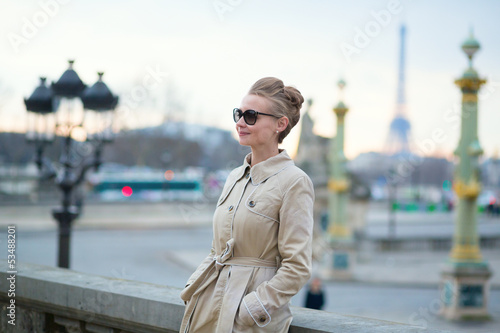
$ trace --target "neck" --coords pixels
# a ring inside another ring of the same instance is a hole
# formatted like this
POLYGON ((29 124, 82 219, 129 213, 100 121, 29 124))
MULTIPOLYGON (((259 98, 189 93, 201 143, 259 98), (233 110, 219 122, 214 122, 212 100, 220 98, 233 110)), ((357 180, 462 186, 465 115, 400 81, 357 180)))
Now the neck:
POLYGON ((276 145, 269 146, 271 145, 260 147, 251 147, 252 151, 251 166, 253 166, 268 159, 279 154, 279 151, 277 143, 276 145))

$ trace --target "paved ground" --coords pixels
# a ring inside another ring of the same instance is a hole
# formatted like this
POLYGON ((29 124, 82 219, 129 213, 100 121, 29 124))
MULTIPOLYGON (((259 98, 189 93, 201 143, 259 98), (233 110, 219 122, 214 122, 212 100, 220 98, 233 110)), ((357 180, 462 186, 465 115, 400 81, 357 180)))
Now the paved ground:
MULTIPOLYGON (((152 203, 144 204, 132 202, 129 203, 87 205, 80 219, 75 223, 75 230, 147 229, 210 227, 214 204, 208 203, 152 203)), ((377 283, 393 283, 419 285, 436 285, 439 281, 440 273, 448 256, 448 252, 384 252, 378 253, 369 248, 360 253, 355 273, 356 280, 377 283)), ((0 231, 10 224, 16 224, 19 231, 57 231, 57 225, 50 215, 50 207, 42 206, 0 206, 0 231)), ((446 232, 450 235, 453 231, 452 214, 435 213, 428 216, 419 214, 409 215, 398 215, 397 236, 402 237, 442 234, 446 232)), ((378 238, 387 236, 388 228, 382 221, 387 212, 377 210, 369 214, 366 234, 370 237, 378 238)), ((483 254, 493 270, 499 273, 492 276, 491 283, 494 288, 500 287, 500 250, 483 250, 483 254)), ((479 225, 481 231, 489 234, 500 233, 500 219, 481 219, 479 225)), ((204 255, 203 249, 201 253, 186 253, 182 246, 170 257, 192 258, 190 266, 196 265, 204 255)))
MULTIPOLYGON (((90 228, 108 229, 119 228, 131 228, 184 227, 210 225, 215 204, 209 203, 188 202, 176 203, 157 203, 121 202, 112 204, 107 203, 101 204, 86 205, 81 216, 75 224, 75 228, 85 229, 90 228)), ((53 230, 58 227, 51 215, 51 207, 34 205, 22 206, 0 206, 0 227, 5 227, 10 224, 17 224, 20 230, 53 230)))
MULTIPOLYGON (((211 231, 210 224, 212 205, 166 204, 151 204, 143 205, 134 203, 129 205, 99 205, 87 206, 85 213, 75 226, 72 241, 71 269, 102 275, 182 287, 192 271, 204 257, 211 241, 211 231)), ((355 270, 355 283, 325 282, 324 286, 328 297, 325 310, 347 314, 364 316, 407 323, 424 327, 443 328, 458 332, 500 332, 500 250, 482 251, 493 271, 498 272, 491 280, 493 287, 490 298, 490 312, 495 320, 486 324, 468 323, 453 324, 439 318, 437 311, 439 274, 448 255, 448 251, 438 252, 379 252, 367 251, 360 254, 355 270)), ((0 248, 5 248, 5 226, 13 223, 17 225, 18 235, 18 258, 22 261, 54 266, 56 262, 57 231, 55 222, 51 220, 48 207, 0 207, 0 248)), ((304 296, 301 291, 291 302, 295 305, 302 305, 304 296)))

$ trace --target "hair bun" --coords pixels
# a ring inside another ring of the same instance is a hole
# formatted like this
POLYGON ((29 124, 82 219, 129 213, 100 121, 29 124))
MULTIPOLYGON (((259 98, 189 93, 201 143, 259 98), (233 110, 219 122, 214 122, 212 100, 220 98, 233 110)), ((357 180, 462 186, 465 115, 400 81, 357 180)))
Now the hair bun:
POLYGON ((285 86, 284 89, 284 93, 290 101, 292 105, 296 107, 300 110, 302 105, 304 101, 304 99, 300 92, 294 87, 290 86, 285 86))
POLYGON ((300 118, 300 110, 304 101, 304 99, 299 90, 291 86, 285 86, 282 80, 274 77, 266 77, 257 81, 250 89, 249 94, 253 94, 267 98, 272 104, 270 113, 280 117, 285 116, 289 119, 289 123, 286 129, 279 134, 278 143, 281 143, 283 139, 287 136, 290 131, 298 122, 300 118))
POLYGON ((300 118, 300 112, 304 99, 300 91, 295 88, 291 86, 285 86, 284 89, 284 95, 286 96, 290 103, 292 107, 292 109, 289 115, 289 119, 293 128, 298 122, 300 118))

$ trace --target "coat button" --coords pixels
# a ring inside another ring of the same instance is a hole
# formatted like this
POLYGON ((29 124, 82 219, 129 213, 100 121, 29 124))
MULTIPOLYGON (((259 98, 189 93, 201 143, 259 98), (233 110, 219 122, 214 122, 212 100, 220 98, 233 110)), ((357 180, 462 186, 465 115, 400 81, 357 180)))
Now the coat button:
POLYGON ((249 204, 250 207, 254 207, 255 206, 255 202, 254 201, 250 201, 249 204))
POLYGON ((234 207, 233 206, 232 204, 230 207, 229 205, 228 211, 232 211, 234 207))
POLYGON ((262 324, 263 323, 266 321, 266 317, 263 316, 259 318, 259 320, 262 324))

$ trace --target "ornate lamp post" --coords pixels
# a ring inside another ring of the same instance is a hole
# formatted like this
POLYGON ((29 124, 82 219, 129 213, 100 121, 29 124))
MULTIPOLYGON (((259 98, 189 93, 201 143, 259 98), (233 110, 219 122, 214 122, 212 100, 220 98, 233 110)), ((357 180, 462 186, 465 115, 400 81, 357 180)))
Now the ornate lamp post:
POLYGON ((118 97, 112 94, 112 93, 102 79, 104 72, 98 72, 98 81, 91 87, 86 89, 83 93, 81 97, 85 111, 85 121, 89 129, 93 127, 93 130, 87 132, 87 141, 94 142, 96 149, 96 160, 100 160, 103 144, 112 142, 113 136, 113 127, 114 110, 118 103, 118 97))
POLYGON ((472 58, 480 47, 479 43, 475 40, 471 31, 471 36, 462 44, 462 48, 469 58, 469 66, 461 78, 455 81, 462 92, 462 114, 461 135, 458 147, 454 153, 459 159, 454 178, 454 189, 458 198, 453 245, 450 255, 448 266, 442 273, 441 290, 444 304, 442 315, 449 319, 475 319, 488 318, 487 306, 489 291, 488 279, 491 275, 488 265, 482 258, 479 245, 479 239, 477 231, 477 207, 476 200, 481 190, 479 171, 478 158, 483 152, 478 139, 478 105, 478 90, 487 81, 480 78, 472 65, 472 58))
MULTIPOLYGON (((28 112, 26 137, 27 141, 35 145, 36 153, 35 161, 40 171, 43 167, 43 163, 47 161, 43 159, 43 152, 46 146, 51 144, 54 140, 55 118, 54 112, 55 108, 52 90, 46 85, 46 77, 40 77, 40 84, 28 99, 25 99, 25 104, 28 112)), ((52 174, 50 164, 45 164, 52 174)))
POLYGON ((329 163, 331 168, 330 173, 330 178, 328 182, 329 198, 328 204, 329 208, 329 220, 328 237, 332 251, 331 256, 327 261, 325 274, 327 278, 342 279, 346 280, 351 278, 351 274, 354 251, 352 233, 347 223, 346 215, 348 200, 348 192, 350 185, 347 178, 346 165, 346 159, 344 153, 344 118, 349 109, 345 105, 342 100, 343 89, 345 86, 345 82, 341 80, 337 83, 340 90, 340 100, 337 105, 333 110, 337 117, 337 130, 335 139, 330 148, 329 163))
POLYGON ((97 169, 101 163, 101 153, 104 144, 111 142, 111 131, 113 111, 117 104, 119 98, 112 94, 102 80, 102 73, 99 73, 99 79, 92 87, 87 88, 73 68, 73 61, 69 61, 69 67, 63 74, 58 81, 53 83, 50 89, 46 84, 43 77, 40 84, 29 98, 25 99, 25 104, 28 111, 28 119, 27 140, 36 145, 36 162, 39 169, 47 178, 55 178, 56 182, 62 193, 62 200, 61 207, 52 210, 52 214, 59 224, 59 236, 58 267, 69 268, 69 259, 70 239, 72 223, 80 215, 80 210, 75 203, 75 191, 81 184, 85 178, 86 172, 92 168, 97 169), (61 137, 63 141, 61 156, 57 165, 43 157, 44 149, 53 142, 55 134, 61 137), (86 141, 92 143, 94 156, 90 158, 78 152, 77 141, 86 141))

